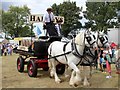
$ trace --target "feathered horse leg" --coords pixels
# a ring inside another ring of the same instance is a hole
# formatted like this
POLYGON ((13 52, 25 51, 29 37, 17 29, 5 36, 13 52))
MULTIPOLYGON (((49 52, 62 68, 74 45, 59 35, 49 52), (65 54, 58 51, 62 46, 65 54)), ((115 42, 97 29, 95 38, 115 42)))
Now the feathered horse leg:
POLYGON ((80 71, 77 67, 73 62, 69 62, 68 64, 73 70, 72 75, 71 73, 71 77, 69 83, 69 84, 73 86, 76 86, 80 83, 81 79, 80 75, 80 71))

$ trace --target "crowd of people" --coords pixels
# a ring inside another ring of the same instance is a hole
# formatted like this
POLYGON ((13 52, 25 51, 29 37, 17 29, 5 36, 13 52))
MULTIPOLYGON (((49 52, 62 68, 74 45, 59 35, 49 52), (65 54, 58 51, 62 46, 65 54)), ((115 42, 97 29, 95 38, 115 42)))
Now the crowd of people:
POLYGON ((13 48, 12 44, 8 43, 7 44, 3 43, 4 44, 0 44, 1 51, 0 55, 1 53, 1 57, 2 56, 12 55, 13 49, 13 48))
POLYGON ((110 47, 102 48, 100 48, 98 55, 96 68, 98 69, 98 64, 99 66, 99 70, 103 72, 104 73, 108 73, 108 77, 107 75, 106 78, 111 78, 112 77, 111 74, 112 73, 111 68, 111 64, 114 63, 116 67, 117 71, 117 72, 115 73, 120 74, 120 64, 119 66, 120 62, 118 58, 119 58, 118 52, 119 50, 118 44, 117 46, 113 41, 110 45, 110 47))

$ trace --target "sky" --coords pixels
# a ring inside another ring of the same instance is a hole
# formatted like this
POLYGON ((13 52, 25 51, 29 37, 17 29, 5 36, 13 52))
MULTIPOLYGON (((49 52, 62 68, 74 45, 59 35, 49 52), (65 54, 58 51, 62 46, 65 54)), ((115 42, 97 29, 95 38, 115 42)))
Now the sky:
MULTIPOLYGON (((34 14, 44 14, 45 13, 47 8, 50 7, 55 3, 58 5, 61 3, 63 3, 63 1, 69 1, 67 0, 1 0, 2 2, 2 8, 3 10, 7 10, 10 8, 8 7, 12 5, 17 6, 21 6, 26 5, 31 9, 31 13, 34 14)), ((86 8, 85 4, 86 0, 69 0, 72 1, 76 1, 76 5, 79 7, 81 7, 82 5, 84 11, 86 8)))
MULTIPOLYGON (((20 7, 24 5, 25 5, 29 6, 27 7, 31 9, 31 14, 43 14, 47 11, 45 10, 50 7, 55 3, 58 5, 61 3, 65 2, 63 1, 69 1, 67 0, 1 0, 2 4, 2 9, 6 11, 7 11, 11 5, 16 6, 20 6, 20 7)), ((77 6, 79 7, 83 7, 83 9, 85 12, 86 8, 85 4, 86 0, 69 0, 71 1, 75 1, 77 6)), ((87 22, 85 21, 87 20, 83 18, 80 22, 81 22, 83 26, 86 24, 83 22, 87 22)), ((40 22, 37 26, 39 26, 40 30, 42 25, 41 26, 40 22)))

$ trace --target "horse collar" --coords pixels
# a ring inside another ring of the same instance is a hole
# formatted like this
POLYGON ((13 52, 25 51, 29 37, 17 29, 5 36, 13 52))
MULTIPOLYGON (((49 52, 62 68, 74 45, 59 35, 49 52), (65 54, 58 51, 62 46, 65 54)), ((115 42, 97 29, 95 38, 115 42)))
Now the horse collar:
POLYGON ((74 55, 79 58, 83 58, 83 55, 80 54, 77 49, 74 39, 73 38, 71 45, 73 55, 74 55))

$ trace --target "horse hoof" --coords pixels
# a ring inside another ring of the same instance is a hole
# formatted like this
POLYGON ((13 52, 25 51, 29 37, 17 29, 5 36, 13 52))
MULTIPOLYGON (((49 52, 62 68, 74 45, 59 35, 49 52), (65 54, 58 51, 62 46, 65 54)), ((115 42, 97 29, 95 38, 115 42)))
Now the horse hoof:
POLYGON ((74 84, 71 85, 70 83, 71 88, 72 87, 74 87, 74 84))
POLYGON ((55 82, 60 83, 63 81, 59 80, 55 82))
POLYGON ((88 83, 84 84, 84 86, 91 86, 89 85, 91 84, 88 83))
POLYGON ((74 84, 73 83, 69 83, 70 86, 74 86, 74 84))
POLYGON ((52 78, 54 77, 50 76, 48 77, 52 78))
POLYGON ((71 87, 75 88, 79 85, 76 84, 70 84, 71 87))
POLYGON ((61 79, 58 83, 62 83, 61 79))
POLYGON ((74 83, 74 87, 77 87, 79 85, 75 84, 74 83))

